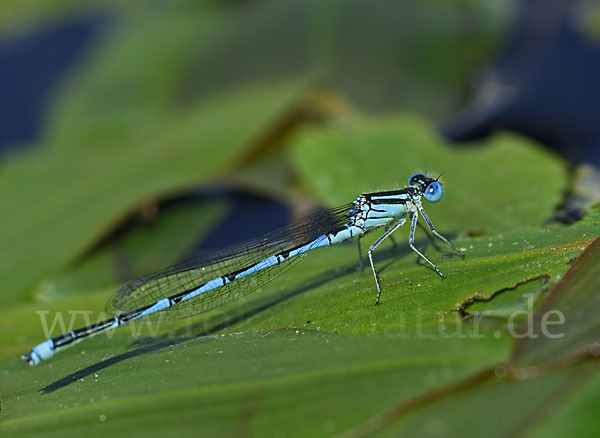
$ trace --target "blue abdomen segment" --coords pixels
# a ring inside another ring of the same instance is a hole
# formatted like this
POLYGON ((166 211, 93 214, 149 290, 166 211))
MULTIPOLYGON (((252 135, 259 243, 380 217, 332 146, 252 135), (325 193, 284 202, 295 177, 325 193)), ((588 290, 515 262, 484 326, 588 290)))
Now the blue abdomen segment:
POLYGON ((165 298, 158 301, 150 307, 148 308, 132 319, 138 319, 157 312, 167 309, 171 306, 171 302, 169 298, 165 298))
MULTIPOLYGON (((300 256, 320 247, 333 245, 365 233, 362 228, 355 226, 346 226, 335 232, 322 234, 312 241, 308 243, 288 251, 284 251, 264 259, 253 265, 238 271, 230 273, 218 278, 211 280, 198 288, 184 295, 180 300, 185 301, 228 284, 238 279, 251 275, 279 264, 284 261, 293 257, 300 256)), ((138 317, 146 316, 150 314, 164 309, 168 307, 168 302, 163 304, 159 301, 138 317)))
POLYGON ((48 359, 54 355, 54 344, 52 339, 47 339, 47 340, 39 344, 32 349, 30 353, 31 363, 32 366, 39 364, 43 360, 48 359))
POLYGON ((211 280, 198 288, 184 295, 181 299, 181 301, 185 301, 200 295, 204 293, 217 288, 223 286, 229 282, 226 278, 220 277, 215 279, 211 280))

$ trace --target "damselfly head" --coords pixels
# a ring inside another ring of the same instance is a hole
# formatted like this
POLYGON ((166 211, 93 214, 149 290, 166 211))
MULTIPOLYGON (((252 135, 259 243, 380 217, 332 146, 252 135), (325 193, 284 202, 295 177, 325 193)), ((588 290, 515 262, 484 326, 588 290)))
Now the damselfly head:
POLYGON ((418 173, 411 176, 408 182, 409 186, 416 187, 422 191, 423 195, 428 201, 432 202, 436 202, 440 200, 443 194, 443 188, 441 184, 438 180, 440 178, 434 179, 429 177, 422 173, 418 173))

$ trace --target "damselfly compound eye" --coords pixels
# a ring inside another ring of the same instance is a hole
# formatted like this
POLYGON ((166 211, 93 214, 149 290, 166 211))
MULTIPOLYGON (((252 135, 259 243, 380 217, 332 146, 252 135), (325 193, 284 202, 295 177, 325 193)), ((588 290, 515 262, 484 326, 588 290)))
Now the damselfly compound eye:
POLYGON ((435 181, 430 184, 429 185, 425 191, 424 195, 425 199, 426 199, 431 202, 436 202, 440 200, 443 194, 443 188, 441 184, 439 182, 435 181))
POLYGON ((408 181, 408 185, 411 186, 419 184, 419 182, 424 181, 428 178, 422 173, 416 173, 410 177, 408 181))

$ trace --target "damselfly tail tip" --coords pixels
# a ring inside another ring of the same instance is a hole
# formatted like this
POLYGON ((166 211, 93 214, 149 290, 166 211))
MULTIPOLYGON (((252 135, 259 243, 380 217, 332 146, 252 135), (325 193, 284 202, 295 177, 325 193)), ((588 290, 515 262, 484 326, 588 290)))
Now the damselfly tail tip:
POLYGON ((53 356, 55 351, 54 347, 54 343, 52 339, 47 339, 47 340, 37 345, 26 355, 21 355, 21 360, 25 361, 31 366, 38 365, 42 361, 48 359, 53 356))
POLYGON ((26 354, 28 355, 22 355, 21 354, 20 359, 27 363, 32 367, 36 365, 36 363, 34 359, 32 358, 31 354, 26 354))

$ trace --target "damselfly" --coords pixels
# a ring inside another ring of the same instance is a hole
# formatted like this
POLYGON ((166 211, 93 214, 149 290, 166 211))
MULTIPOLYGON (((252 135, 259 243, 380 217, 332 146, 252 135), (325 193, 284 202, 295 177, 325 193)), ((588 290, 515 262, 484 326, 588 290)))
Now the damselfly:
MULTIPOLYGON (((437 231, 422 207, 422 197, 431 202, 439 201, 443 193, 442 184, 437 180, 418 172, 409 179, 408 187, 401 190, 371 193, 358 196, 354 202, 334 209, 315 214, 280 230, 270 233, 259 239, 240 244, 229 250, 189 261, 129 282, 115 293, 105 307, 114 317, 42 342, 21 358, 33 366, 51 357, 57 352, 82 340, 139 319, 162 312, 170 318, 179 318, 198 314, 235 300, 255 290, 280 275, 303 255, 317 248, 336 244, 354 237, 360 238, 368 232, 384 226, 387 231, 369 247, 368 255, 377 290, 376 304, 380 303, 381 287, 373 259, 373 252, 380 244, 410 218, 411 222, 409 246, 443 278, 438 267, 414 246, 414 238, 419 212, 424 219, 431 232, 464 258, 463 253, 437 231)), ((359 257, 362 261, 359 240, 359 257)))

